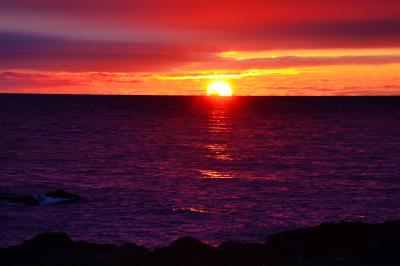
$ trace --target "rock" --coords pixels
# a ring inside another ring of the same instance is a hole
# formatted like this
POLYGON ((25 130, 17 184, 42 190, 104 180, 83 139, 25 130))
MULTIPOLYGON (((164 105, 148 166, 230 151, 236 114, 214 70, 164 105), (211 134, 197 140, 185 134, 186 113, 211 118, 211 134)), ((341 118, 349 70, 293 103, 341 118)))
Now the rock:
POLYGON ((219 248, 221 251, 224 260, 227 265, 235 266, 248 265, 264 265, 265 261, 265 252, 266 254, 265 244, 248 244, 237 242, 224 242, 219 248))
POLYGON ((218 249, 205 244, 193 238, 189 237, 184 237, 175 241, 168 246, 163 248, 159 248, 155 250, 155 255, 159 261, 167 262, 167 265, 178 265, 176 266, 185 265, 197 266, 204 265, 221 265, 222 261, 218 249))
POLYGON ((0 195, 0 202, 15 203, 23 204, 32 206, 37 205, 45 205, 58 203, 65 202, 79 201, 84 200, 80 196, 72 193, 67 192, 61 189, 59 189, 54 191, 46 193, 45 195, 39 195, 23 196, 11 194, 0 195))
POLYGON ((47 233, 41 234, 25 242, 18 246, 2 249, 0 249, 0 265, 4 266, 35 265, 47 266, 54 265, 69 265, 108 266, 119 265, 123 266, 128 265, 150 265, 148 257, 149 251, 134 244, 125 245, 120 247, 108 244, 94 244, 83 241, 72 241, 66 233, 47 233))
POLYGON ((32 196, 20 196, 12 194, 7 194, 3 195, 0 195, 0 202, 17 203, 29 205, 37 205, 40 203, 32 196))
POLYGON ((322 265, 362 266, 400 265, 400 255, 398 245, 400 234, 400 220, 383 224, 370 224, 345 222, 324 224, 315 227, 299 229, 270 236, 266 243, 250 244, 235 242, 227 242, 218 247, 213 247, 189 237, 180 238, 166 247, 158 248, 152 251, 134 244, 126 244, 121 246, 93 244, 82 241, 73 241, 64 233, 47 233, 39 235, 15 247, 0 248, 0 266, 7 266, 76 266, 126 266, 130 265, 139 266, 258 266, 318 266, 322 265))
POLYGON ((35 250, 33 249, 53 248, 57 248, 66 249, 70 248, 73 243, 73 242, 67 234, 62 232, 51 232, 47 233, 39 234, 31 239, 24 242, 20 245, 21 248, 35 250))
POLYGON ((400 221, 396 221, 383 224, 369 224, 354 222, 327 223, 314 227, 294 230, 273 235, 268 238, 266 247, 268 251, 268 261, 276 261, 288 263, 291 261, 301 261, 311 263, 310 265, 318 265, 315 263, 321 263, 327 265, 335 265, 340 262, 338 265, 390 265, 393 259, 399 263, 400 261, 400 256, 398 252, 397 244, 400 237, 400 221))
POLYGON ((65 191, 61 189, 59 189, 54 191, 46 193, 45 195, 46 197, 57 198, 71 200, 82 200, 82 198, 78 195, 71 193, 65 191))

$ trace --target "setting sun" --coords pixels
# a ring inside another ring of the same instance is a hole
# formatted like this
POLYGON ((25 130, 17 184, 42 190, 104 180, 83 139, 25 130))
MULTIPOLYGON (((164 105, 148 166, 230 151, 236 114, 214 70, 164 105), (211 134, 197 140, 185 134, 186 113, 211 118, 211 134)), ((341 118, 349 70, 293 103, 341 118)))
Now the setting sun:
POLYGON ((207 91, 207 96, 232 96, 233 93, 231 88, 229 84, 227 82, 217 81, 219 82, 214 82, 209 85, 207 91))

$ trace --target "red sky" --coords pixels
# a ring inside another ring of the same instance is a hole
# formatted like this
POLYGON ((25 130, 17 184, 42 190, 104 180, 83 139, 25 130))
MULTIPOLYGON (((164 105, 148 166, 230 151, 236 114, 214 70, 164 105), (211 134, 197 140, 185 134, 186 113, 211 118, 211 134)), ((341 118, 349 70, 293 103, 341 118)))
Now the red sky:
POLYGON ((278 1, 255 0, 239 1, 194 1, 160 0, 135 1, 129 0, 98 1, 90 0, 3 0, 0 5, 0 92, 55 93, 134 94, 203 94, 207 84, 215 80, 224 80, 231 83, 237 95, 345 95, 400 94, 400 4, 399 0, 297 1, 284 0, 278 1))

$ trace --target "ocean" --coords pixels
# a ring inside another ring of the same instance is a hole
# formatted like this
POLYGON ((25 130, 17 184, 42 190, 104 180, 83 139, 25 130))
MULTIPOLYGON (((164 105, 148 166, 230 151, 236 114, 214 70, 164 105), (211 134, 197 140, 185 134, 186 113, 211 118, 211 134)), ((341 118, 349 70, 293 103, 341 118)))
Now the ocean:
POLYGON ((132 96, 13 95, 1 94, 0 99, 0 194, 42 195, 57 188, 80 195, 85 201, 31 206, 18 203, 0 202, 0 247, 18 244, 41 232, 56 231, 67 232, 74 240, 86 240, 97 243, 118 243, 133 242, 150 247, 165 245, 180 237, 188 235, 211 244, 218 244, 228 240, 238 240, 248 242, 263 242, 269 234, 300 227, 311 226, 326 222, 348 220, 371 222, 389 221, 400 217, 400 97, 215 97, 132 96))

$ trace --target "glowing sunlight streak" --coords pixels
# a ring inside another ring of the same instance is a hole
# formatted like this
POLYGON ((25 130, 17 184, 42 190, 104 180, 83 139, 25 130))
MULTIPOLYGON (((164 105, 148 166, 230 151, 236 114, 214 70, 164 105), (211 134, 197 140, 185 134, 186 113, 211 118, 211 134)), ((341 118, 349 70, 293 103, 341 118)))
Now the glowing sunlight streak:
POLYGON ((220 73, 216 73, 215 71, 211 71, 189 72, 173 74, 172 73, 166 74, 160 74, 156 76, 157 79, 162 80, 189 80, 212 79, 238 79, 246 77, 252 77, 268 75, 295 75, 300 73, 301 71, 294 69, 250 69, 246 70, 232 72, 230 73, 226 71, 220 71, 220 73))
POLYGON ((256 51, 233 51, 223 52, 219 54, 220 57, 238 60, 242 60, 267 58, 290 57, 329 57, 352 56, 396 56, 400 55, 400 48, 369 48, 363 49, 309 49, 287 50, 256 51))

